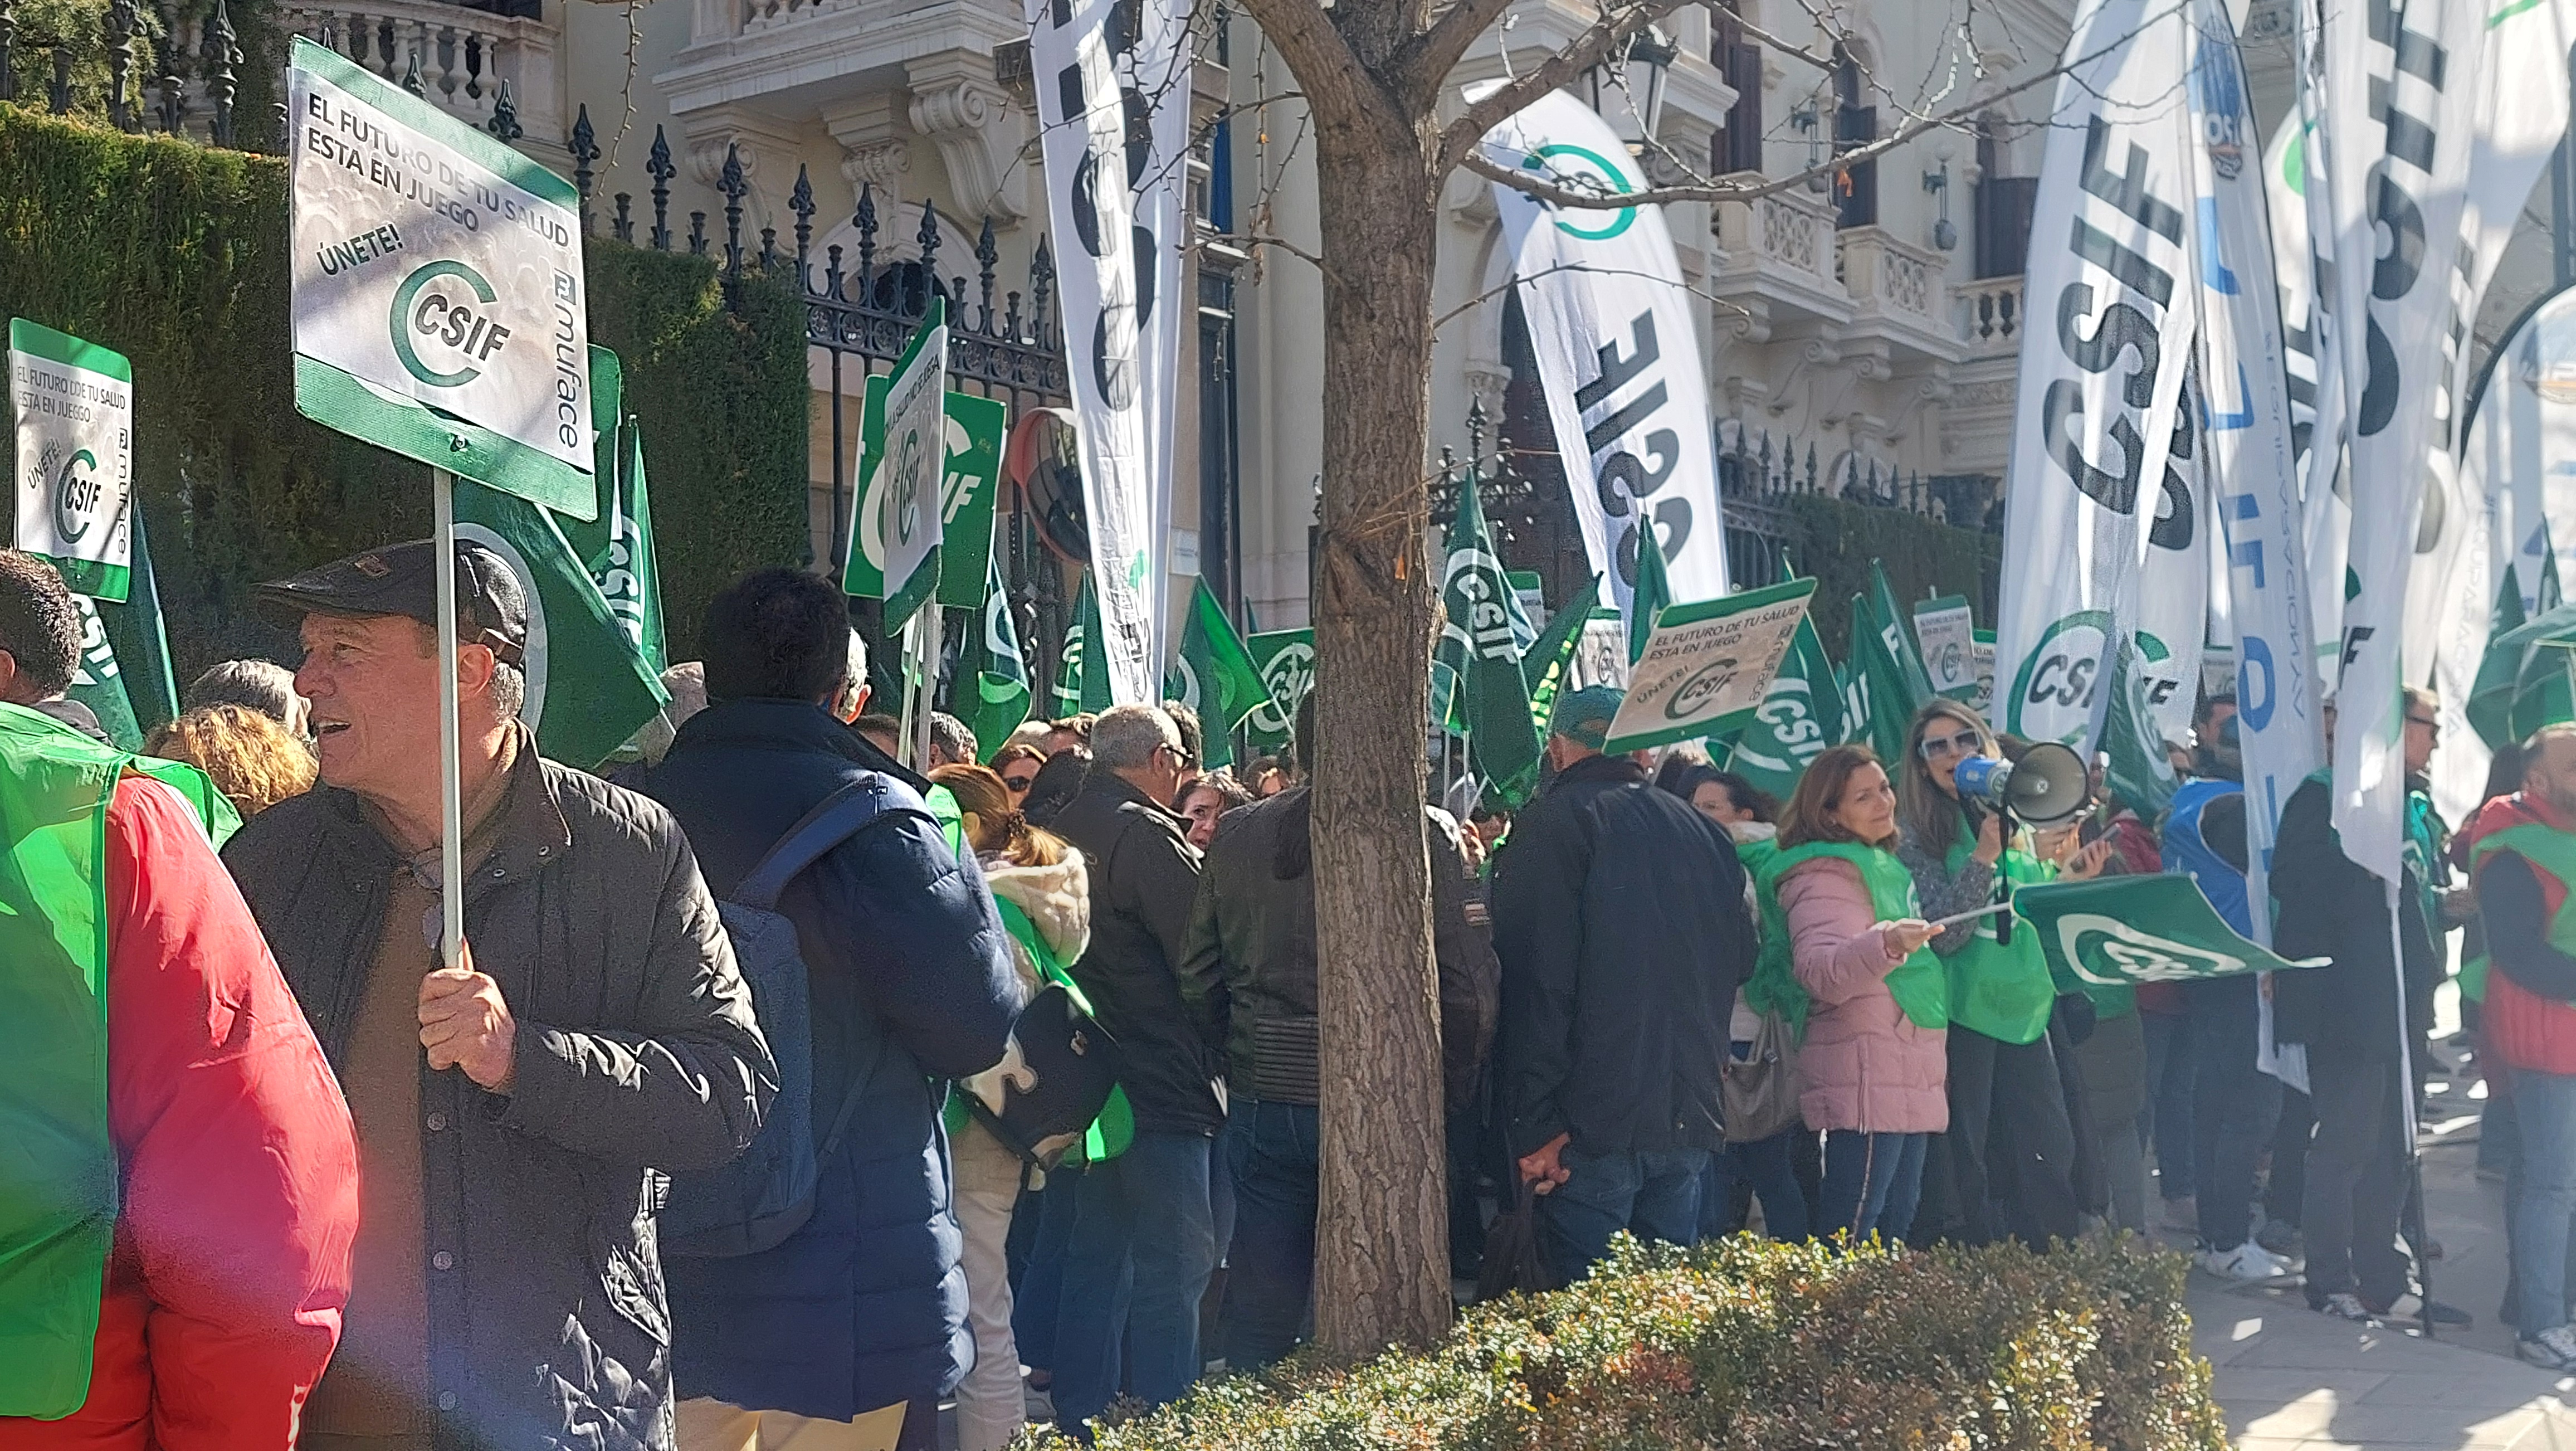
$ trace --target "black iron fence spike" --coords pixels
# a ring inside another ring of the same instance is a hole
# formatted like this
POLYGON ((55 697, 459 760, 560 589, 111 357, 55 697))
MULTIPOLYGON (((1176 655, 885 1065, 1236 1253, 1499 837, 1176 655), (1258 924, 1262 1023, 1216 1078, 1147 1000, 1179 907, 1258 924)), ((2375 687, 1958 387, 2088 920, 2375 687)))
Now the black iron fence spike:
POLYGON ((650 235, 653 249, 670 251, 671 234, 668 224, 669 182, 676 172, 664 128, 657 124, 655 137, 647 157, 646 170, 653 180, 651 195, 653 207, 653 222, 650 235))
POLYGON ((14 49, 16 26, 14 11, 14 0, 0 0, 0 101, 15 102, 19 93, 14 67, 14 49))
POLYGON ((593 164, 603 154, 596 141, 595 132, 584 102, 580 107, 570 137, 570 152, 575 164, 574 175, 580 206, 581 231, 586 235, 591 231, 595 180, 593 164))
POLYGON ((632 245, 633 241, 633 221, 630 212, 632 198, 630 193, 620 192, 614 195, 615 213, 612 225, 612 231, 615 239, 632 245))
POLYGON ((709 241, 705 231, 706 212, 694 209, 690 214, 691 223, 687 241, 689 254, 695 256, 706 256, 709 241))

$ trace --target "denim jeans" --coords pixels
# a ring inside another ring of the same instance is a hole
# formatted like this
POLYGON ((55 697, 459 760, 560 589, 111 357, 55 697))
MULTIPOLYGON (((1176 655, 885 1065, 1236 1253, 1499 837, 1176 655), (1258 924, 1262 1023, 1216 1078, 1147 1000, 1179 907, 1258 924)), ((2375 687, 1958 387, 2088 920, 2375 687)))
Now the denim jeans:
POLYGON ((2191 1198, 2195 1193, 2193 1127, 2195 1077, 2187 1013, 2142 1013, 2148 1059, 2148 1098, 2139 1123, 2142 1145, 2152 1145, 2157 1165, 2156 1188, 2161 1199, 2191 1198))
POLYGON ((2520 1334, 2527 1338, 2568 1322, 2567 1276, 2568 1226, 2576 1211, 2576 1077, 2516 1069, 2513 1076, 2513 1097, 2521 1138, 2522 1159, 2519 1192, 2512 1204, 2520 1334))
POLYGON ((1123 1386, 1147 1406, 1161 1406, 1183 1394, 1203 1370, 1198 1333, 1200 1301, 1217 1259, 1210 1179, 1213 1140, 1196 1133, 1139 1131, 1125 1154, 1080 1172, 1077 1210, 1063 1271, 1052 1396, 1060 1428, 1086 1438, 1085 1423, 1105 1411, 1123 1386))
POLYGON ((1229 1253, 1223 1317, 1224 1354, 1230 1370, 1254 1369, 1278 1361, 1293 1348, 1306 1315, 1313 1277, 1319 1185, 1318 1109, 1314 1106, 1234 1098, 1223 1146, 1235 1200, 1234 1232, 1229 1253))
POLYGON ((1049 1172, 1045 1186, 1015 1219, 1035 1222, 1026 1258, 1015 1287, 1013 1334, 1022 1362, 1036 1371, 1052 1374, 1067 1257, 1077 1214, 1082 1173, 1071 1167, 1049 1172))
POLYGON ((1775 1240, 1793 1242, 1806 1239, 1810 1232, 1810 1205, 1795 1173, 1794 1150, 1798 1136, 1812 1133, 1801 1125, 1760 1141, 1732 1143, 1715 1153, 1701 1191, 1700 1232, 1703 1239, 1728 1231, 1727 1210, 1736 1183, 1748 1181, 1761 1204, 1766 1235, 1775 1240))
POLYGON ((1701 1180, 1711 1156, 1705 1149, 1617 1152, 1596 1155, 1579 1152, 1570 1146, 1561 1151, 1560 1163, 1569 1173, 1568 1180, 1537 1200, 1540 1243, 1552 1269, 1565 1284, 1581 1280, 1606 1252, 1613 1236, 1624 1228, 1643 1241, 1663 1241, 1687 1246, 1697 1242, 1701 1180))
POLYGON ((1874 1232, 1889 1240, 1902 1240, 1911 1228, 1918 1202, 1925 1159, 1931 1135, 1923 1133, 1873 1133, 1835 1129, 1826 1136, 1824 1181, 1812 1228, 1821 1237, 1847 1229, 1854 1241, 1865 1240, 1874 1232))
POLYGON ((2256 1068, 2259 1037, 2257 984, 2252 974, 2186 982, 2181 986, 2190 1020, 2195 1072, 2193 1139, 2199 1239, 2204 1249, 2233 1250, 2250 1237, 2255 1181, 2261 1153, 2273 1140, 2282 1101, 2279 1081, 2256 1068))

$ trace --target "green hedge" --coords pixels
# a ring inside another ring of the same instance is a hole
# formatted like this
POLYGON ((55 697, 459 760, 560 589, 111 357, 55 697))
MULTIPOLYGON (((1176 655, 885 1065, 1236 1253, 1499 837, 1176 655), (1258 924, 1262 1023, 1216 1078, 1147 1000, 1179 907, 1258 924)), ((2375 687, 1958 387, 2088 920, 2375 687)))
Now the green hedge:
POLYGON ((1979 627, 1990 628, 1995 623, 2002 555, 2001 536, 1949 526, 1905 510, 1861 505, 1823 495, 1801 495, 1788 500, 1794 528, 1786 550, 1797 571, 1819 579, 1810 612, 1830 653, 1840 659, 1847 647, 1851 597, 1868 589, 1871 561, 1881 561, 1899 600, 1909 605, 1931 594, 1960 594, 1970 599, 1979 627))
POLYGON ((1561 1294, 1513 1299, 1469 1312, 1445 1343, 1427 1354, 1392 1352, 1346 1372, 1305 1364, 1214 1383, 1156 1414, 1103 1430, 1100 1451, 1323 1451, 1392 1445, 1428 1451, 1535 1447, 1553 1451, 1778 1451, 1788 1448, 1978 1448, 1982 1451, 2225 1451, 2226 1432, 2181 1304, 2187 1262, 2131 1240, 2089 1241, 2040 1254, 2015 1246, 1917 1251, 1776 1244, 1741 1236, 1687 1252, 1624 1246, 1594 1279, 1561 1294))
MULTIPOLYGON (((428 531, 426 470, 306 423, 294 410, 289 354, 284 164, 277 160, 180 141, 124 135, 0 104, 0 312, 29 317, 121 351, 133 360, 138 403, 136 461, 139 490, 181 682, 216 659, 249 652, 293 660, 289 641, 245 610, 247 585, 377 543, 428 531)), ((797 563, 805 556, 806 385, 802 309, 783 287, 747 279, 738 316, 725 308, 713 262, 593 240, 590 257, 593 339, 622 355, 630 405, 643 421, 673 653, 687 659, 705 600, 736 571, 753 563, 797 563)), ((0 429, 0 460, 13 451, 0 429)))

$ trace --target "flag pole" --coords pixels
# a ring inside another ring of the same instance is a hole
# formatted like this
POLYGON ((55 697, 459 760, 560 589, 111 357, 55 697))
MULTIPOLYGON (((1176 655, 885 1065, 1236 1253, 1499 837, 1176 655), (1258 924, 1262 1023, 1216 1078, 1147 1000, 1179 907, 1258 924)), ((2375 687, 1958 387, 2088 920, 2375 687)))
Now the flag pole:
POLYGON ((935 710, 936 677, 942 645, 942 609, 934 596, 916 615, 914 623, 920 627, 919 637, 922 643, 921 678, 918 690, 919 712, 913 740, 915 769, 927 774, 931 731, 931 717, 935 710))
POLYGON ((439 561, 436 578, 436 623, 441 666, 439 695, 441 824, 440 849, 442 923, 440 966, 451 969, 460 965, 463 943, 462 843, 459 702, 456 662, 459 645, 454 504, 455 475, 447 469, 433 469, 434 551, 439 561))

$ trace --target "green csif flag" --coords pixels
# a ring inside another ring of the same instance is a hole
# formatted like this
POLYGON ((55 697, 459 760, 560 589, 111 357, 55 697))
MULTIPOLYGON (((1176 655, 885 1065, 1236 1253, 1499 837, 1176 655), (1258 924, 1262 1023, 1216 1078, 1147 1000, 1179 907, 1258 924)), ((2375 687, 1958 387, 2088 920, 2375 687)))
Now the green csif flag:
POLYGON ((2061 980, 2093 989, 2131 987, 2143 983, 2192 980, 2323 965, 2327 959, 2286 960, 2232 932, 2188 875, 2128 875, 2022 886, 2013 893, 2013 909, 2038 935, 2052 970, 2061 980))
POLYGON ((1445 538, 1442 577, 1443 628, 1432 658, 1430 715, 1434 725, 1455 735, 1472 729, 1472 708, 1464 693, 1472 658, 1498 640, 1509 647, 1514 664, 1536 636, 1504 568, 1481 505, 1478 477, 1472 470, 1464 476, 1456 510, 1445 538))
POLYGON ((1852 599, 1850 656, 1846 663, 1846 730, 1849 738, 1870 744, 1893 773, 1902 761, 1904 736, 1921 699, 1916 696, 1876 605, 1864 594, 1852 599))
POLYGON ((530 502, 462 479, 455 486, 456 535, 494 550, 515 574, 528 603, 529 625, 524 663, 528 694, 520 716, 535 731, 542 754, 588 771, 607 759, 668 702, 667 694, 550 512, 530 502))
POLYGON ((979 614, 982 628, 966 641, 952 683, 952 708, 975 734, 981 756, 988 761, 1029 714, 1032 697, 1029 677, 997 559, 988 552, 986 596, 979 614))
MULTIPOLYGON (((1521 673, 1533 723, 1543 748, 1554 704, 1571 672, 1602 578, 1597 573, 1569 597, 1566 604, 1549 617, 1548 623, 1521 659, 1521 673)), ((1517 798, 1503 803, 1514 808, 1521 802, 1517 798)))
POLYGON ((1871 564, 1871 594, 1882 640, 1889 654, 1896 662, 1913 700, 1918 704, 1928 701, 1936 694, 1911 623, 1911 614, 1899 601, 1879 559, 1873 558, 1871 564))
POLYGON ((2541 523, 2541 542, 2542 562, 2535 597, 2537 614, 2544 614, 2565 603, 2557 558, 2546 520, 2541 523))
POLYGON ((1468 474, 1449 533, 1443 585, 1444 621, 1434 660, 1435 683, 1445 670, 1450 682, 1445 725, 1466 735, 1469 765, 1486 787, 1508 796, 1522 779, 1535 775, 1543 740, 1534 722, 1521 666, 1520 638, 1530 635, 1517 594, 1503 570, 1481 507, 1476 476, 1468 474))
POLYGON ((1232 765, 1234 727, 1270 699, 1253 657, 1202 577, 1196 581, 1189 616, 1183 630, 1175 660, 1164 680, 1164 697, 1184 703, 1201 718, 1203 768, 1212 769, 1232 765))
POLYGON ((1637 569, 1627 626, 1629 663, 1633 666, 1644 657, 1656 617, 1673 602, 1664 556, 1660 547, 1644 547, 1655 537, 1650 527, 1636 536, 1639 542, 1637 569))
POLYGON ((1090 642, 1098 638, 1101 626, 1097 602, 1089 572, 1085 572, 1073 624, 1067 633, 1052 694, 1058 718, 1106 710, 1111 704, 1105 663, 1093 661, 1090 642))
POLYGON ((1811 618, 1802 620, 1790 648, 1753 718, 1736 736, 1728 766, 1774 797, 1786 800, 1808 764, 1824 750, 1844 739, 1843 712, 1831 665, 1811 618))
POLYGON ((77 669, 67 697, 90 710, 115 747, 128 751, 140 751, 145 736, 97 605, 87 595, 70 595, 81 622, 82 639, 77 669))
POLYGON ((1308 627, 1252 635, 1245 645, 1264 683, 1268 699, 1246 719, 1246 727, 1253 749, 1264 754, 1284 753, 1293 743, 1293 724, 1298 705, 1312 685, 1314 676, 1313 629, 1308 627))
POLYGON ((2145 695, 2146 681, 2138 666, 2139 654, 2134 642, 2124 640, 2117 645, 2110 687, 2113 692, 2102 735, 2103 783, 2110 793, 2148 821, 2155 821, 2170 803, 2180 787, 2145 695))
POLYGON ((556 523, 643 660, 658 674, 669 662, 640 427, 636 419, 623 414, 621 365, 613 350, 593 346, 589 351, 593 392, 595 520, 583 521, 557 514, 556 523))

